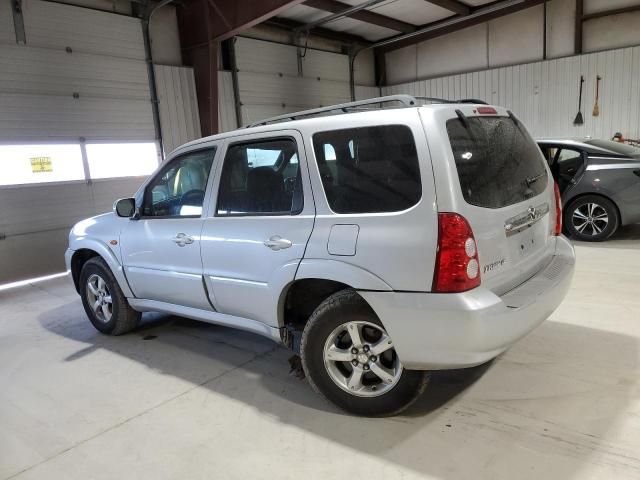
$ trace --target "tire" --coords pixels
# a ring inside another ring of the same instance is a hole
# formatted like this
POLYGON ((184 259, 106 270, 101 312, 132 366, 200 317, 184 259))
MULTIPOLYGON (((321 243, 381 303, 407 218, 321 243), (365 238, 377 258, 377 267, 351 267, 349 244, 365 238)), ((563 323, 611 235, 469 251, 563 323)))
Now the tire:
POLYGON ((576 240, 592 242, 604 241, 611 237, 619 227, 620 221, 618 211, 614 203, 607 198, 597 195, 586 195, 571 201, 565 210, 564 217, 564 224, 569 235, 576 240))
POLYGON ((304 371, 313 389, 340 408, 357 415, 375 417, 396 415, 408 407, 423 393, 428 381, 428 372, 407 370, 402 367, 389 337, 386 333, 382 324, 373 311, 355 291, 349 289, 338 292, 324 300, 311 315, 303 331, 300 350, 304 371), (354 342, 352 335, 353 330, 362 341, 354 342), (352 352, 357 343, 361 344, 357 355, 352 352), (376 373, 391 381, 386 383, 376 373), (337 360, 329 360, 330 355, 337 360))
POLYGON ((111 271, 105 261, 99 257, 93 257, 85 263, 81 271, 79 280, 80 294, 85 311, 94 327, 102 333, 110 335, 121 335, 132 330, 138 325, 141 314, 131 308, 111 271))

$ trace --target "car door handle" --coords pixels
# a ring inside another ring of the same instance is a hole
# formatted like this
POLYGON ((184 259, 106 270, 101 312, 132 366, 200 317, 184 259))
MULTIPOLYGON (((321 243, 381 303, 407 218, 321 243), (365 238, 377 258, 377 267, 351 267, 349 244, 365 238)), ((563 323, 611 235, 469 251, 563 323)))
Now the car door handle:
POLYGON ((185 245, 194 243, 194 239, 190 236, 183 233, 179 233, 171 240, 176 244, 181 247, 184 247, 185 245))
POLYGON ((263 242, 266 247, 270 248, 275 251, 292 247, 292 241, 283 238, 278 235, 274 235, 267 241, 263 242))

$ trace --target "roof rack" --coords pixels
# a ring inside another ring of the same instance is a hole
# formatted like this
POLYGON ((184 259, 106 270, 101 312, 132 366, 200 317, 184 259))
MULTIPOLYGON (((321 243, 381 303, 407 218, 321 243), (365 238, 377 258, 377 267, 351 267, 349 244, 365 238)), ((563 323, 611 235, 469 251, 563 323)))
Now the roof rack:
POLYGON ((419 97, 403 94, 378 97, 357 101, 339 104, 307 110, 290 113, 272 117, 249 124, 246 128, 256 127, 278 122, 289 121, 334 112, 338 114, 348 113, 359 108, 378 104, 381 108, 383 103, 399 102, 403 108, 419 106, 419 101, 428 101, 433 103, 446 104, 472 103, 481 104, 487 104, 483 101, 474 99, 453 100, 449 100, 431 97, 419 97))

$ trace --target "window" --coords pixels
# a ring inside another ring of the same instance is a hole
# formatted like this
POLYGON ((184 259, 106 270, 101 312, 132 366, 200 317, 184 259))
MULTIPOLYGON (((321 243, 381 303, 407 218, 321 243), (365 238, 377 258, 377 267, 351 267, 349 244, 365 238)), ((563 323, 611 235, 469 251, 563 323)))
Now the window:
POLYGON ((211 170, 215 149, 208 149, 186 154, 168 163, 155 177, 145 189, 142 215, 148 217, 196 217, 202 215, 202 209, 208 178, 211 170))
POLYGON ((81 149, 79 144, 32 144, 28 145, 0 145, 0 185, 10 185, 85 180, 81 149))
POLYGON ((447 120, 447 130, 463 195, 467 203, 486 208, 499 208, 522 202, 543 192, 547 185, 547 171, 539 148, 524 129, 509 117, 468 117, 463 120, 459 118, 447 120))
POLYGON ((391 212, 409 209, 421 199, 421 186, 419 165, 415 143, 409 127, 398 125, 389 125, 328 131, 317 133, 312 137, 316 159, 329 205, 335 213, 354 213, 391 212))
POLYGON ((286 138, 231 145, 226 154, 220 182, 220 188, 217 209, 217 216, 250 215, 277 215, 296 214, 302 211, 303 201, 301 178, 296 144, 293 139, 286 138))
POLYGON ((86 149, 91 179, 136 176, 145 176, 150 174, 157 168, 159 159, 156 144, 152 142, 145 143, 114 143, 86 144, 86 149))
MULTIPOLYGON (((615 153, 615 154, 622 155, 634 158, 640 158, 640 148, 618 142, 606 140, 600 140, 594 139, 585 141, 586 144, 591 145, 595 147, 605 149, 615 153)), ((601 152, 601 153, 606 155, 606 152, 601 152)))

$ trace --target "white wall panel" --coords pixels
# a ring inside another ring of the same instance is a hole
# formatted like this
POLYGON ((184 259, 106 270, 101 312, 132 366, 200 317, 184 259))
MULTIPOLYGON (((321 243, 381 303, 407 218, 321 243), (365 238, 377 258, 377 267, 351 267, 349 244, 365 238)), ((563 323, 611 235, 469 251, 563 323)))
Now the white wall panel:
POLYGON ((363 100, 367 99, 381 96, 381 89, 378 87, 370 86, 366 86, 356 85, 355 90, 355 94, 356 100, 363 100))
POLYGON ((225 71, 218 71, 218 112, 219 130, 221 133, 233 130, 238 127, 237 122, 235 106, 235 97, 233 87, 233 77, 231 72, 225 71))
POLYGON ((488 22, 488 43, 489 67, 515 64, 538 60, 543 57, 543 6, 541 5, 488 22))
POLYGON ((585 52, 589 52, 640 44, 640 12, 635 12, 599 18, 585 22, 583 28, 583 48, 585 52))
POLYGON ((201 137, 193 68, 189 67, 182 67, 159 65, 155 65, 156 82, 164 150, 166 154, 183 144, 194 139, 201 137))
POLYGON ((640 47, 627 48, 514 66, 437 78, 382 88, 384 95, 402 93, 451 99, 476 98, 512 109, 535 136, 591 136, 597 138, 610 138, 617 130, 629 138, 640 138, 640 79, 637 74, 640 70, 640 47), (580 75, 584 75, 586 80, 583 101, 584 126, 574 126, 572 122, 577 112, 580 75), (602 76, 599 118, 591 115, 595 99, 595 83, 597 74, 602 76))

